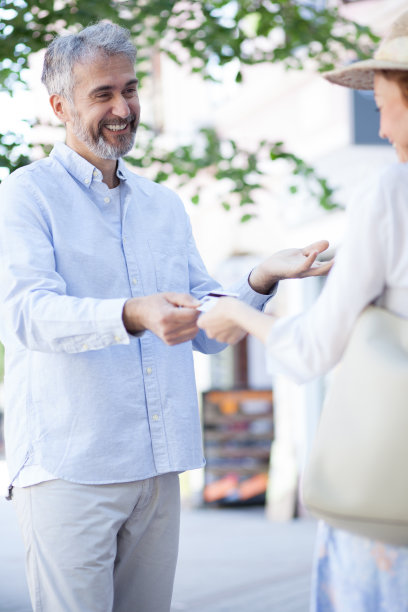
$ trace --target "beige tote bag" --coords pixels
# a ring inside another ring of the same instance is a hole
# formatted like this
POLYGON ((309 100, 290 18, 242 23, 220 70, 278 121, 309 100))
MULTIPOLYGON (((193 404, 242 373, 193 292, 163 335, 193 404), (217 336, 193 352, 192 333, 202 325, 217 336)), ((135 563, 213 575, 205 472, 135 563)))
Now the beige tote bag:
POLYGON ((304 474, 302 487, 303 501, 311 514, 338 528, 394 545, 408 546, 408 321, 376 306, 368 306, 357 321, 342 360, 333 373, 308 465, 304 474))

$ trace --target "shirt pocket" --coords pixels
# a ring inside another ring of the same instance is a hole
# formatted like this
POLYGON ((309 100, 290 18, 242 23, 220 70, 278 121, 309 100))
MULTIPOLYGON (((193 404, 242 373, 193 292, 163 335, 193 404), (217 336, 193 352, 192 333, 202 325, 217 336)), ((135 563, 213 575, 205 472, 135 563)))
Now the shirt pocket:
POLYGON ((149 246, 154 266, 157 291, 162 292, 172 291, 177 292, 189 293, 189 270, 187 249, 183 249, 182 245, 174 245, 170 243, 162 243, 160 244, 149 244, 149 246))

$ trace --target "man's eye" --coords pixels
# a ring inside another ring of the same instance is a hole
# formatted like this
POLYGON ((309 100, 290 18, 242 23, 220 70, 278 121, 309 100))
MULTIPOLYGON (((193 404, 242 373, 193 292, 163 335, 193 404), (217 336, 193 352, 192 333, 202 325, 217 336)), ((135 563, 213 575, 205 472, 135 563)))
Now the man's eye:
POLYGON ((130 89, 126 89, 124 92, 125 95, 132 96, 136 94, 137 93, 137 89, 135 88, 128 88, 130 89))

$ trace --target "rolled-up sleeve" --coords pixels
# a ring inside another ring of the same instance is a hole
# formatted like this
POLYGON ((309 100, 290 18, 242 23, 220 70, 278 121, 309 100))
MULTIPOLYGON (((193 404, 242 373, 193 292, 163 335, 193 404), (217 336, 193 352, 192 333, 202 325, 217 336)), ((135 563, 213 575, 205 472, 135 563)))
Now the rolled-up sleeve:
POLYGON ((122 311, 126 298, 112 299, 98 299, 91 297, 76 297, 67 295, 65 280, 57 273, 52 232, 45 213, 22 176, 15 176, 1 185, 0 244, 1 277, 0 282, 1 325, 6 335, 12 336, 28 349, 49 352, 65 352, 72 353, 100 349, 113 344, 129 344, 129 338, 122 321, 122 311))

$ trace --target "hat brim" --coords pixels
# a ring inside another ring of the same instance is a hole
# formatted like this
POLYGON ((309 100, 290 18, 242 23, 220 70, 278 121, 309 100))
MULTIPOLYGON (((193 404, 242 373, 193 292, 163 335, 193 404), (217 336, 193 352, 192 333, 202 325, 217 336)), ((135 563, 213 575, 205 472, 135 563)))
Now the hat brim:
POLYGON ((350 88, 361 90, 370 90, 374 89, 374 76, 376 71, 381 70, 397 70, 408 71, 408 64, 383 60, 371 59, 373 60, 366 60, 354 63, 347 67, 334 70, 323 74, 324 78, 333 83, 350 88))

